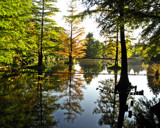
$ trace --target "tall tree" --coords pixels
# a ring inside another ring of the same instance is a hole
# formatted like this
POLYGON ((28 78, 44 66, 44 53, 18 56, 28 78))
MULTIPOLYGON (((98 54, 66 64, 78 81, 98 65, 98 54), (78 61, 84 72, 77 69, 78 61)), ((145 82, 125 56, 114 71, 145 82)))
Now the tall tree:
POLYGON ((128 86, 129 82, 128 76, 128 72, 127 67, 128 67, 127 62, 127 51, 126 47, 125 30, 125 24, 126 24, 128 20, 127 16, 128 14, 127 10, 130 3, 125 0, 112 0, 114 1, 104 0, 100 1, 94 0, 82 0, 85 1, 87 5, 88 4, 89 7, 95 6, 95 8, 90 10, 89 9, 84 12, 84 13, 88 14, 93 13, 97 13, 99 14, 97 20, 99 22, 99 26, 102 27, 102 34, 106 32, 115 32, 117 27, 117 21, 120 27, 119 29, 120 31, 120 36, 121 48, 122 60, 122 64, 121 64, 123 68, 121 70, 121 75, 120 80, 118 85, 123 87, 128 86), (122 82, 126 81, 125 82, 125 83, 122 82))
POLYGON ((49 48, 53 48, 55 44, 55 42, 53 42, 53 39, 57 40, 56 38, 60 37, 59 36, 58 32, 58 28, 54 25, 56 25, 56 22, 51 18, 50 17, 54 16, 57 11, 58 13, 58 8, 56 8, 54 4, 57 1, 53 0, 40 0, 42 1, 33 0, 33 5, 32 10, 33 16, 32 14, 33 19, 32 20, 35 27, 34 31, 37 38, 35 41, 37 42, 38 50, 38 65, 42 65, 43 59, 43 54, 46 52, 43 52, 49 48))
POLYGON ((78 18, 73 15, 75 15, 77 10, 76 9, 76 3, 73 2, 75 1, 72 1, 69 7, 69 8, 68 12, 70 13, 69 16, 66 17, 66 20, 70 29, 67 31, 69 32, 67 32, 70 38, 69 41, 69 63, 72 63, 73 56, 82 57, 86 54, 84 53, 83 49, 85 49, 85 46, 84 45, 86 41, 87 40, 82 38, 82 37, 84 34, 84 28, 80 27, 80 23, 83 21, 78 18))
POLYGON ((120 106, 119 108, 120 110, 118 118, 118 126, 116 127, 120 128, 123 126, 123 122, 126 104, 127 96, 128 98, 129 88, 131 85, 128 78, 128 73, 127 54, 126 44, 125 33, 125 25, 130 21, 133 16, 128 10, 130 9, 132 1, 120 0, 112 0, 114 1, 107 0, 103 0, 99 1, 95 0, 82 0, 85 1, 90 7, 94 6, 94 8, 90 10, 89 9, 85 11, 86 14, 93 13, 99 13, 97 20, 98 20, 100 28, 101 26, 102 28, 102 32, 113 32, 117 25, 117 20, 120 27, 120 33, 121 51, 122 58, 121 65, 122 65, 121 72, 120 80, 116 86, 116 90, 118 90, 120 98, 119 97, 120 106))

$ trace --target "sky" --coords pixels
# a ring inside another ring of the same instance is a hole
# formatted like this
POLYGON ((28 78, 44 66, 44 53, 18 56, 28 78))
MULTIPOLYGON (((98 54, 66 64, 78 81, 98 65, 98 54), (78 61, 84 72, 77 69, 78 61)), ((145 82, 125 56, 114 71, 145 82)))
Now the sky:
MULTIPOLYGON (((93 33, 95 39, 100 41, 102 42, 106 40, 106 39, 101 36, 100 35, 100 28, 96 28, 98 27, 98 25, 95 21, 95 18, 90 18, 92 17, 87 16, 84 20, 82 24, 82 25, 85 29, 85 37, 89 32, 93 33)), ((72 0, 57 0, 56 7, 59 8, 60 12, 56 13, 56 16, 54 17, 58 25, 63 27, 66 28, 67 28, 67 24, 66 24, 64 19, 63 16, 67 15, 67 10, 69 5, 71 1, 72 0)), ((139 38, 141 37, 139 37, 141 30, 139 29, 137 30, 135 30, 132 34, 133 37, 137 39, 136 40, 132 42, 137 43, 139 38)), ((80 12, 84 10, 84 7, 80 2, 77 5, 79 11, 80 9, 80 12)))
MULTIPOLYGON (((95 39, 102 41, 106 40, 99 35, 100 29, 101 28, 97 28, 98 24, 95 21, 95 19, 88 16, 87 16, 82 23, 82 25, 85 29, 85 37, 89 32, 93 33, 95 39)), ((58 0, 56 4, 56 8, 57 6, 60 10, 60 12, 56 14, 56 16, 54 20, 56 20, 56 21, 58 25, 63 27, 66 28, 67 28, 67 26, 63 17, 63 16, 67 15, 67 11, 69 4, 71 0, 58 0)), ((81 4, 77 4, 78 10, 83 11, 84 9, 84 8, 81 4)))

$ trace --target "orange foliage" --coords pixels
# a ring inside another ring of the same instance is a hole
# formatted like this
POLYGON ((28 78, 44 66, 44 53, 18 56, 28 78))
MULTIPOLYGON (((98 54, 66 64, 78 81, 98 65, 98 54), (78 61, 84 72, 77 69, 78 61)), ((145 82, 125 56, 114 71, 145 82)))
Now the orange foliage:
POLYGON ((66 58, 69 57, 70 52, 72 55, 73 58, 81 58, 85 56, 84 48, 85 50, 86 48, 87 47, 83 45, 86 43, 86 39, 81 39, 83 40, 78 39, 80 38, 80 36, 84 35, 81 33, 79 34, 72 39, 72 52, 71 52, 70 47, 71 40, 69 36, 67 34, 63 33, 61 36, 61 50, 60 50, 56 52, 57 54, 65 56, 66 58))

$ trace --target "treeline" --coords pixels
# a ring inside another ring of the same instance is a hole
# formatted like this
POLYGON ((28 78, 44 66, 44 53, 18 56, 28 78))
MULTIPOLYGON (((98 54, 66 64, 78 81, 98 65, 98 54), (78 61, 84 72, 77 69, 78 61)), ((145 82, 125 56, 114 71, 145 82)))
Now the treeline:
MULTIPOLYGON (((86 47, 87 48, 83 51, 85 51, 85 55, 84 58, 106 58, 115 59, 116 55, 117 52, 118 54, 118 59, 122 58, 121 57, 121 48, 120 43, 119 41, 117 46, 116 45, 116 40, 111 39, 111 37, 108 41, 100 42, 100 41, 95 39, 93 34, 92 33, 88 33, 86 37, 87 41, 85 45, 86 47), (118 46, 118 51, 116 51, 116 46, 117 48, 118 46)), ((129 59, 132 55, 133 55, 134 51, 133 47, 131 45, 131 41, 128 41, 128 39, 126 44, 127 48, 127 54, 129 59)))
POLYGON ((70 15, 66 16, 66 21, 69 28, 68 30, 58 26, 55 21, 53 17, 60 10, 54 6, 56 1, 52 0, 4 0, 0 2, 1 11, 0 12, 0 63, 4 65, 5 64, 12 64, 25 65, 33 63, 38 63, 40 66, 44 60, 51 59, 57 60, 66 58, 70 63, 73 58, 101 58, 110 57, 114 58, 118 52, 118 58, 122 57, 119 54, 121 52, 120 48, 119 39, 120 28, 121 24, 125 24, 125 32, 129 34, 129 30, 133 30, 139 27, 144 28, 142 32, 141 39, 137 45, 135 45, 135 48, 131 47, 132 37, 128 36, 125 36, 125 42, 127 49, 127 56, 130 57, 134 52, 134 55, 142 55, 143 58, 150 60, 154 59, 159 58, 160 52, 160 27, 159 25, 160 21, 160 17, 159 12, 160 4, 157 0, 143 1, 143 0, 131 2, 124 2, 123 8, 124 14, 123 16, 118 15, 120 14, 116 8, 121 7, 121 3, 104 1, 100 3, 93 0, 89 1, 85 0, 86 6, 90 5, 90 7, 97 5, 97 9, 96 7, 95 10, 85 11, 81 14, 86 15, 93 13, 98 13, 97 21, 102 29, 101 34, 107 37, 105 42, 101 42, 93 38, 93 34, 91 33, 88 34, 85 39, 82 38, 84 34, 84 29, 79 25, 83 20, 79 17, 75 16, 76 12, 76 5, 73 0, 69 6, 69 11, 70 15))

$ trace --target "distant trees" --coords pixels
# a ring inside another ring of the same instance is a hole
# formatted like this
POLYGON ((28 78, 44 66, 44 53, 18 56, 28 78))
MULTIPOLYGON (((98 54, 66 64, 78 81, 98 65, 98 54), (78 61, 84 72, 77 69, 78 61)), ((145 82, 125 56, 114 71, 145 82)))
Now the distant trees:
POLYGON ((85 44, 86 48, 85 50, 84 50, 86 54, 85 57, 86 58, 102 58, 103 57, 102 53, 103 53, 102 49, 103 51, 103 44, 97 40, 95 40, 92 33, 88 33, 86 37, 87 39, 87 43, 85 44))

